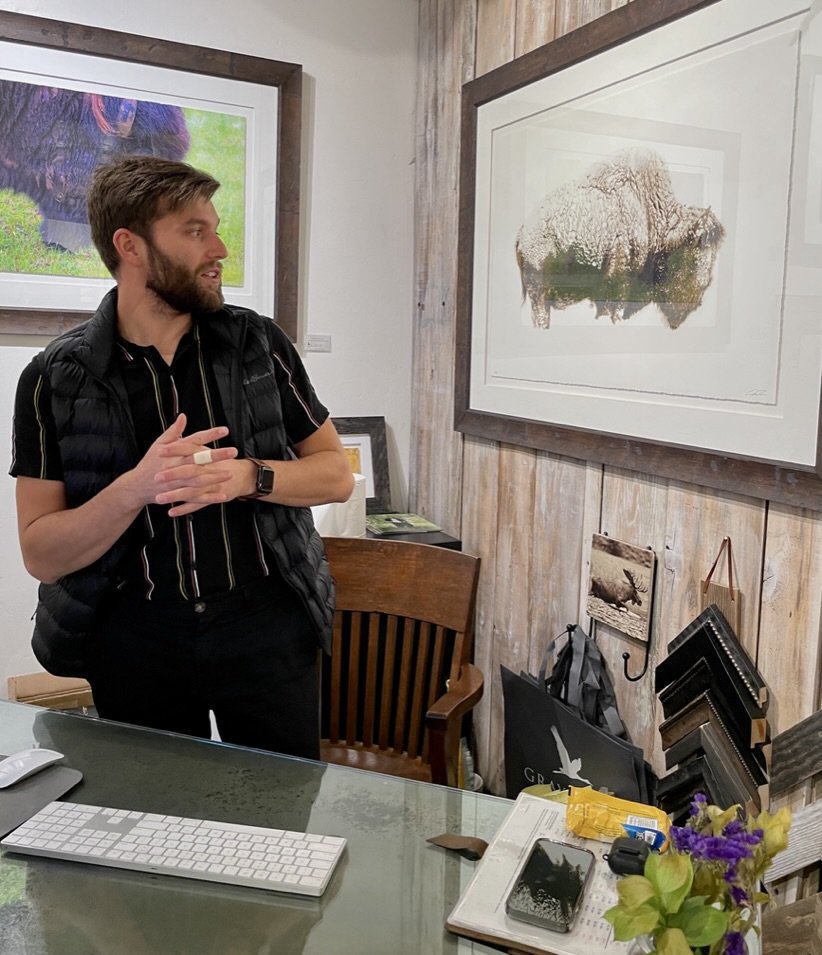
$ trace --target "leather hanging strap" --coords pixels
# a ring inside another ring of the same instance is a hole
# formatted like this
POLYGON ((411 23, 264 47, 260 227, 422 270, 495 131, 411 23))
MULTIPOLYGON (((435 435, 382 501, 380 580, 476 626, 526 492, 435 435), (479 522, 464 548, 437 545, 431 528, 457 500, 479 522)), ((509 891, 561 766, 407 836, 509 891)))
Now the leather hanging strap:
POLYGON ((708 588, 719 561, 724 551, 727 550, 728 584, 728 589, 730 593, 730 600, 734 600, 733 566, 732 545, 730 536, 725 536, 720 546, 719 550, 709 571, 705 579, 702 583, 702 591, 703 595, 707 593, 708 588))

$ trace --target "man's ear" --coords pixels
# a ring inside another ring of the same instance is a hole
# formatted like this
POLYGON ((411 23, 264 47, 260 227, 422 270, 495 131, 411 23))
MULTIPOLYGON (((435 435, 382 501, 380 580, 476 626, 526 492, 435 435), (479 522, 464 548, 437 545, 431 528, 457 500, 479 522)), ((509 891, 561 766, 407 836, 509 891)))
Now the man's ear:
POLYGON ((112 237, 112 243, 118 254, 121 263, 135 266, 141 264, 145 258, 145 241, 137 234, 126 228, 121 228, 116 230, 112 237))

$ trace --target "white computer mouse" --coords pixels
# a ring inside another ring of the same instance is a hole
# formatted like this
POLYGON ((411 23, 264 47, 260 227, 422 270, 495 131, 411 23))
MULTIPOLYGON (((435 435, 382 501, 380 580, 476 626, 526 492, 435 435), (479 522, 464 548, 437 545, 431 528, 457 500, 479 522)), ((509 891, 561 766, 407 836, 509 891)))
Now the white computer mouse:
POLYGON ((36 748, 18 752, 0 760, 0 789, 6 788, 36 773, 63 758, 63 754, 52 750, 41 748, 36 748))

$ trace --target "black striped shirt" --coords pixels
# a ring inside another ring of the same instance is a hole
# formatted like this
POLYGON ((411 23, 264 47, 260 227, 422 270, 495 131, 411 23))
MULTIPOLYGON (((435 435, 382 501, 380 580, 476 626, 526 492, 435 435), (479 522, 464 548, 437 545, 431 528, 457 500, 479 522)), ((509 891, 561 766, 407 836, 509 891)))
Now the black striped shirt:
MULTIPOLYGON (((263 548, 254 517, 254 509, 242 500, 209 506, 183 518, 172 519, 167 516, 168 506, 147 505, 128 530, 130 557, 121 572, 130 589, 136 588, 150 600, 186 600, 228 591, 277 571, 272 560, 263 548)), ((187 415, 186 434, 225 423, 219 393, 208 356, 208 344, 198 323, 181 340, 169 366, 153 346, 143 347, 121 340, 116 347, 128 395, 140 454, 144 454, 159 434, 166 430, 181 411, 187 415)), ((49 384, 31 363, 21 376, 16 397, 11 474, 50 480, 64 480, 52 413, 49 384)), ((292 446, 312 434, 329 415, 318 400, 295 349, 273 356, 285 373, 282 400, 287 435, 292 446)), ((223 442, 230 446, 233 440, 230 434, 223 442)))

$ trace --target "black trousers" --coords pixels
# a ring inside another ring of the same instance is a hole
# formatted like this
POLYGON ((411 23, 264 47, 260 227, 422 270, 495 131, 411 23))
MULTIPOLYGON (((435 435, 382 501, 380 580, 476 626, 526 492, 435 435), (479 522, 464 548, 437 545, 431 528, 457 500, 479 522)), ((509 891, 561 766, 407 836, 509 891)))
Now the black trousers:
POLYGON ((209 709, 214 713, 220 738, 226 742, 314 759, 319 759, 319 681, 317 641, 299 597, 280 578, 269 578, 211 598, 188 601, 148 601, 135 594, 117 591, 104 607, 98 632, 98 650, 89 679, 98 713, 102 718, 206 738, 211 735, 209 709))

